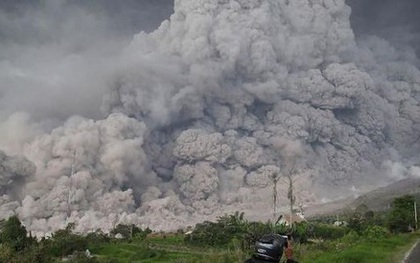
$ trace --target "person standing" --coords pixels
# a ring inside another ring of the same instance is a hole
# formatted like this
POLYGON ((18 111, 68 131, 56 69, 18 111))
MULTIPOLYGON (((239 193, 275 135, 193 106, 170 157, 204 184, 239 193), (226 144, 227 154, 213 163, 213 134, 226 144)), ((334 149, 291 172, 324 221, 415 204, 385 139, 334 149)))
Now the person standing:
POLYGON ((286 236, 288 237, 287 238, 286 245, 284 251, 286 258, 286 263, 298 263, 298 262, 294 260, 293 251, 292 238, 290 234, 286 236))

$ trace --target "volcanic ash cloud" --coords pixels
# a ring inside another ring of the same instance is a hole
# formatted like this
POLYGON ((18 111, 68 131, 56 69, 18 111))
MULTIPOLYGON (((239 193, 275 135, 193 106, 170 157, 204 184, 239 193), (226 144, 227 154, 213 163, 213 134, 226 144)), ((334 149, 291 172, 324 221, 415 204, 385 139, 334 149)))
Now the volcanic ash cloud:
POLYGON ((122 54, 109 91, 104 98, 102 109, 107 118, 98 121, 75 116, 48 134, 38 135, 25 146, 24 154, 38 169, 23 185, 26 189, 26 197, 8 197, 18 202, 16 210, 30 228, 40 232, 49 231, 71 221, 78 221, 78 230, 108 229, 119 222, 130 222, 158 229, 174 229, 238 209, 250 213, 271 213, 273 178, 280 178, 278 185, 280 205, 287 202, 287 185, 283 179, 291 171, 295 177, 298 202, 311 203, 339 194, 349 194, 351 186, 365 187, 388 181, 391 175, 381 170, 384 159, 392 162, 410 159, 411 164, 419 160, 411 154, 419 150, 418 131, 420 120, 420 71, 407 60, 407 54, 396 50, 384 40, 374 37, 356 40, 350 25, 350 9, 343 0, 181 0, 176 0, 172 17, 151 34, 140 32, 122 54))

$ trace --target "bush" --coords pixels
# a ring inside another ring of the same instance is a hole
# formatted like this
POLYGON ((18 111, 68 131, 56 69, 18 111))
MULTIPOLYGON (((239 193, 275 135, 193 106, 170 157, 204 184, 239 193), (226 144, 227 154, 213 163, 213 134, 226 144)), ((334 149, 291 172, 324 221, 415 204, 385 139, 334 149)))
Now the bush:
POLYGON ((356 231, 352 230, 350 230, 343 238, 342 236, 342 241, 348 244, 353 244, 361 241, 361 237, 356 231))
POLYGON ((221 246, 225 247, 235 238, 242 240, 248 232, 247 230, 249 225, 243 218, 243 214, 236 213, 230 216, 226 215, 219 218, 217 222, 212 222, 206 221, 200 224, 197 224, 195 229, 189 238, 186 238, 185 241, 193 244, 205 246, 221 246))
POLYGON ((8 245, 6 244, 1 244, 0 249, 0 262, 3 263, 10 262, 14 255, 14 249, 8 245))
POLYGON ((13 216, 4 222, 4 223, 2 227, 0 237, 1 243, 6 244, 11 247, 14 251, 21 251, 25 249, 29 240, 26 236, 27 232, 26 229, 21 223, 17 216, 13 216))
POLYGON ((369 226, 363 233, 363 237, 370 241, 374 241, 377 240, 382 239, 388 236, 388 232, 383 228, 379 226, 369 226))
POLYGON ((276 226, 273 232, 273 226, 270 223, 254 222, 248 222, 245 226, 243 240, 243 250, 250 249, 259 238, 264 235, 267 234, 274 232, 279 233, 284 233, 284 227, 282 226, 276 226))
POLYGON ((349 232, 348 228, 344 227, 338 227, 320 223, 318 223, 308 226, 309 230, 310 229, 309 233, 309 237, 314 238, 318 238, 326 240, 327 239, 331 240, 332 239, 336 239, 340 238, 344 236, 349 232))
POLYGON ((53 258, 39 248, 39 246, 34 245, 27 248, 23 251, 16 252, 11 248, 4 244, 0 246, 0 263, 10 263, 14 262, 19 263, 46 263, 53 262, 53 258))
POLYGON ((293 237, 297 242, 302 243, 306 243, 309 236, 309 229, 310 227, 308 223, 304 222, 303 222, 295 225, 295 230, 293 233, 293 237))
POLYGON ((53 234, 51 239, 45 240, 41 243, 51 256, 52 255, 56 257, 70 255, 77 251, 84 251, 87 249, 88 245, 87 239, 85 237, 75 234, 71 233, 72 226, 65 229, 58 230, 53 234))
POLYGON ((102 230, 97 230, 97 231, 89 233, 86 235, 86 239, 90 247, 91 246, 98 246, 110 242, 110 237, 106 234, 101 231, 102 230))
POLYGON ((414 196, 407 195, 402 197, 394 199, 392 205, 393 207, 388 217, 388 226, 390 231, 394 233, 398 233, 409 232, 411 228, 415 227, 413 206, 414 202, 414 196))
POLYGON ((79 252, 75 252, 67 262, 72 263, 96 263, 100 262, 96 259, 97 258, 91 257, 86 256, 85 252, 77 251, 79 252))
POLYGON ((349 218, 348 223, 348 228, 349 228, 355 231, 360 234, 365 230, 368 224, 366 221, 365 217, 358 213, 355 213, 349 218))
POLYGON ((110 231, 110 234, 114 236, 118 234, 121 234, 125 239, 129 239, 133 238, 141 240, 145 239, 147 235, 151 233, 152 232, 148 227, 144 230, 134 225, 130 225, 118 224, 115 228, 110 231))

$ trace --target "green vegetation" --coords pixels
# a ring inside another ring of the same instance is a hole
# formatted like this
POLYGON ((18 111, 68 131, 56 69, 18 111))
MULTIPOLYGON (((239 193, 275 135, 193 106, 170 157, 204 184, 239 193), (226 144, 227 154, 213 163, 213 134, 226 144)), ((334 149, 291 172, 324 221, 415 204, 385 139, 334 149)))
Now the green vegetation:
POLYGON ((361 263, 389 263, 400 262, 404 254, 419 236, 405 234, 403 235, 394 236, 383 238, 378 238, 375 240, 360 237, 348 243, 349 240, 345 238, 329 243, 321 245, 315 244, 303 248, 304 251, 300 251, 301 255, 300 259, 302 263, 322 263, 333 262, 352 263, 356 262, 361 263))
POLYGON ((215 222, 204 222, 195 226, 194 231, 187 235, 181 230, 176 233, 152 233, 150 229, 141 229, 133 225, 117 225, 108 235, 100 230, 84 235, 74 233, 74 224, 70 224, 64 229, 56 231, 51 237, 37 240, 29 235, 24 227, 16 216, 0 222, 0 263, 56 263, 60 262, 81 263, 123 263, 172 262, 176 263, 209 262, 242 262, 252 254, 253 245, 260 236, 269 233, 292 233, 296 259, 303 263, 342 262, 377 263, 398 262, 409 248, 420 236, 412 231, 414 227, 413 203, 415 199, 409 195, 394 200, 390 212, 371 212, 366 205, 360 205, 353 212, 339 215, 341 224, 334 226, 337 217, 324 217, 297 224, 291 229, 270 223, 250 222, 244 219, 243 213, 222 216, 215 222))
POLYGON ((388 222, 389 229, 394 233, 407 232, 414 228, 415 228, 415 223, 413 207, 414 201, 414 196, 407 195, 400 198, 396 198, 392 203, 393 207, 389 215, 388 222))

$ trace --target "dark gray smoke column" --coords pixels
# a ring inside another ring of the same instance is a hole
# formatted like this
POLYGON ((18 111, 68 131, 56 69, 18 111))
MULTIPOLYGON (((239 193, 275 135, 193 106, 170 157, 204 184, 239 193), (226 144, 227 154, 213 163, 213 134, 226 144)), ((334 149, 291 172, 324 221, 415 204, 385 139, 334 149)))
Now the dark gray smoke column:
MULTIPOLYGON (((24 155, 36 165, 37 171, 25 185, 26 197, 8 197, 19 204, 14 209, 33 232, 42 233, 64 226, 69 222, 77 221, 77 230, 111 229, 116 223, 133 223, 158 229, 174 229, 236 210, 244 211, 250 215, 271 215, 272 177, 283 176, 291 166, 296 165, 296 193, 301 203, 309 204, 340 195, 352 195, 364 190, 402 177, 419 175, 418 163, 420 116, 420 74, 413 51, 378 37, 353 31, 350 21, 351 8, 342 0, 236 0, 176 0, 174 13, 153 32, 140 32, 120 52, 101 44, 109 27, 95 26, 99 33, 92 47, 85 41, 70 42, 70 47, 80 47, 82 56, 67 45, 58 45, 58 51, 73 50, 66 63, 57 67, 38 67, 46 71, 18 70, 6 63, 1 72, 11 82, 26 87, 48 79, 53 91, 63 86, 82 97, 91 93, 92 98, 67 109, 63 103, 64 116, 75 115, 48 131, 44 122, 34 122, 25 112, 6 115, 0 126, 0 131, 25 131, 4 133, 0 145, 5 152, 24 155), (81 73, 96 71, 95 78, 81 73), (41 74, 57 68, 50 77, 41 74), (23 77, 28 82, 12 82, 23 77), (99 97, 102 102, 100 115, 98 104, 99 97)), ((278 183, 279 204, 287 204, 287 184, 278 183)), ((117 7, 109 2, 105 12, 117 7)), ((97 5, 82 9, 98 11, 97 5)), ((115 38, 120 46, 119 33, 114 31, 115 38)), ((56 50, 48 45, 46 55, 56 50)))
POLYGON ((363 37, 369 35, 376 35, 386 39, 397 45, 403 45, 402 48, 413 47, 417 52, 418 56, 420 53, 420 25, 418 17, 420 12, 420 1, 414 0, 401 0, 397 1, 389 0, 346 0, 346 2, 352 9, 352 14, 351 18, 352 26, 357 36, 363 37))

